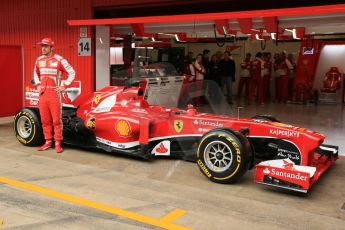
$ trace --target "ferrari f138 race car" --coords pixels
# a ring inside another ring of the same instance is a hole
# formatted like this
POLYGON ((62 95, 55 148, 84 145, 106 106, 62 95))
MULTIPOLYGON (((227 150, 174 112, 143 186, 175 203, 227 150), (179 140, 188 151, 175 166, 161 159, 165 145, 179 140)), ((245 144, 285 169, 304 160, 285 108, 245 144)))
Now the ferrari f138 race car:
MULTIPOLYGON (((320 177, 338 158, 338 147, 323 144, 325 138, 323 134, 303 128, 293 126, 282 123, 270 116, 264 115, 258 115, 252 118, 242 118, 230 116, 200 113, 192 105, 188 105, 186 110, 158 105, 149 105, 147 97, 152 91, 150 85, 155 79, 146 79, 137 87, 124 87, 108 86, 82 99, 78 106, 63 107, 63 142, 70 145, 102 149, 106 151, 126 154, 146 159, 152 159, 158 156, 172 157, 197 162, 201 172, 210 180, 219 183, 235 183, 250 169, 255 168, 255 182, 306 193, 310 188, 320 177)), ((14 118, 16 138, 23 144, 27 146, 35 146, 44 142, 38 109, 28 107, 20 110, 14 118)), ((171 81, 181 81, 179 77, 172 78, 161 78, 159 84, 171 81)))

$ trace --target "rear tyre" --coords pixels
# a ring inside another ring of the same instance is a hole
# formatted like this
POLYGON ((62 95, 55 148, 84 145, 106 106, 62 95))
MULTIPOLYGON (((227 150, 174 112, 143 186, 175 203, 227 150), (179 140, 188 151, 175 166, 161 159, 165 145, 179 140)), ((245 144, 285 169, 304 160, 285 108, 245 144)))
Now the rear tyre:
POLYGON ((21 143, 26 146, 36 146, 40 145, 44 143, 44 139, 43 132, 38 109, 32 108, 24 108, 20 110, 19 110, 15 116, 14 119, 14 126, 16 137, 20 143, 21 143))
POLYGON ((214 129, 204 135, 199 144, 197 155, 197 163, 201 172, 213 182, 227 184, 236 182, 243 176, 250 166, 252 159, 251 147, 247 139, 241 133, 228 129, 214 129))

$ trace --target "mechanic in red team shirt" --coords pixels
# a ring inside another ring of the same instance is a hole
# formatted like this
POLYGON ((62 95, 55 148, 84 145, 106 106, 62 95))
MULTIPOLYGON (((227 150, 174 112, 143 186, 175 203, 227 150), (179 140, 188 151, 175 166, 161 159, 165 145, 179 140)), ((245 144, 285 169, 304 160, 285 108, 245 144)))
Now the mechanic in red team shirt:
POLYGON ((53 131, 54 126, 55 151, 58 153, 62 153, 62 135, 61 106, 62 108, 61 99, 61 92, 65 90, 65 87, 71 84, 75 77, 75 72, 73 68, 66 59, 56 54, 53 54, 54 42, 51 38, 45 38, 37 44, 41 44, 42 56, 37 58, 34 68, 34 81, 40 94, 39 101, 39 109, 45 140, 45 144, 38 148, 38 151, 46 150, 52 147, 53 131), (67 80, 61 81, 62 72, 68 74, 67 80))
POLYGON ((244 96, 247 97, 249 90, 251 78, 251 72, 250 74, 251 68, 251 53, 247 53, 246 56, 246 57, 241 64, 240 63, 241 69, 240 80, 238 86, 238 94, 239 100, 242 95, 243 89, 244 88, 245 88, 245 92, 244 96))
POLYGON ((264 66, 265 62, 262 58, 262 53, 258 52, 255 57, 255 58, 251 63, 251 75, 252 77, 248 95, 247 96, 247 104, 250 105, 252 101, 252 98, 256 89, 256 103, 259 104, 263 105, 264 103, 264 96, 263 92, 264 88, 263 86, 264 66))
POLYGON ((278 84, 279 91, 278 92, 278 103, 286 103, 288 98, 288 85, 290 72, 293 71, 294 67, 293 66, 289 60, 286 55, 286 51, 283 51, 281 54, 281 59, 278 65, 278 71, 280 75, 279 77, 278 84))

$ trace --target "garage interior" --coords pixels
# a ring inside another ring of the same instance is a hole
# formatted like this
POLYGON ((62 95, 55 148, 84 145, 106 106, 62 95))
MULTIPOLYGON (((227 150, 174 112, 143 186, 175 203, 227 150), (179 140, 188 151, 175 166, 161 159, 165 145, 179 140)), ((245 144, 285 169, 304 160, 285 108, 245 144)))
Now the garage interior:
MULTIPOLYGON (((128 79, 127 69, 130 65, 142 69, 155 63, 169 62, 183 76, 183 59, 191 52, 195 56, 207 49, 213 54, 230 50, 236 65, 236 80, 232 86, 234 103, 230 105, 223 98, 220 104, 205 103, 196 109, 202 113, 214 113, 245 117, 251 117, 257 114, 270 114, 287 124, 318 131, 326 135, 326 143, 339 146, 339 160, 321 178, 307 195, 253 184, 254 170, 249 171, 239 183, 229 185, 212 183, 201 175, 196 164, 180 160, 163 158, 147 161, 107 152, 66 146, 63 154, 57 155, 54 150, 37 153, 36 148, 20 145, 13 132, 13 111, 28 105, 25 97, 18 101, 5 100, 5 105, 0 114, 0 150, 1 154, 0 177, 0 229, 234 229, 344 229, 345 223, 345 141, 344 87, 345 67, 345 7, 342 1, 291 1, 286 3, 267 0, 249 4, 243 1, 206 1, 202 0, 182 1, 153 1, 127 3, 121 0, 116 6, 111 0, 88 1, 93 11, 90 17, 79 18, 70 16, 64 20, 64 29, 73 30, 73 45, 68 43, 57 48, 81 69, 81 74, 87 72, 85 79, 78 76, 82 86, 81 94, 86 94, 110 85, 124 85, 128 79), (268 100, 264 105, 246 104, 244 97, 236 98, 241 69, 240 65, 248 51, 254 56, 258 52, 280 53, 284 51, 291 55, 296 65, 295 75, 296 89, 302 85, 320 92, 326 72, 333 66, 337 66, 341 74, 341 87, 330 101, 322 102, 309 92, 307 97, 297 96, 284 104, 268 100), (67 51, 77 49, 75 44, 81 28, 86 27, 92 41, 92 52, 90 60, 67 51)), ((20 98, 19 93, 24 94, 31 78, 28 73, 33 63, 28 63, 27 58, 39 54, 38 49, 31 44, 29 48, 18 42, 19 46, 11 54, 18 55, 20 47, 24 50, 22 68, 13 73, 6 68, 8 56, 0 57, 0 72, 18 76, 14 82, 4 78, 8 89, 17 87, 15 98, 20 98)), ((4 98, 11 98, 13 92, 4 89, 4 98)), ((5 49, 6 39, 0 39, 0 50, 5 49)), ((75 12, 79 6, 73 5, 75 12)))

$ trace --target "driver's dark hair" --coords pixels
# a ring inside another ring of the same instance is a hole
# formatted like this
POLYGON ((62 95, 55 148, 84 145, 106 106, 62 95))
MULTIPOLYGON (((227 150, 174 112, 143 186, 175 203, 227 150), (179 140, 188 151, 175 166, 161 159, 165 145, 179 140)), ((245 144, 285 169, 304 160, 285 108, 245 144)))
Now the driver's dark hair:
POLYGON ((256 57, 262 58, 260 57, 262 57, 262 53, 261 52, 257 52, 255 56, 256 57))
POLYGON ((204 49, 203 51, 203 55, 207 54, 205 53, 210 53, 210 50, 208 49, 204 49))

